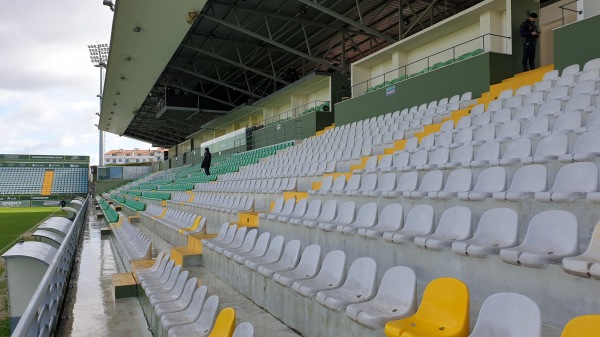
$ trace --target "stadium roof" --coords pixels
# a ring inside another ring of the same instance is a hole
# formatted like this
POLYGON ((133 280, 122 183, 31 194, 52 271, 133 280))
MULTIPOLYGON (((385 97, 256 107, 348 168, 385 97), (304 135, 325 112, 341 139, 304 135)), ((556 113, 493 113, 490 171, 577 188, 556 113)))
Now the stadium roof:
POLYGON ((199 131, 206 123, 246 103, 258 101, 289 84, 285 77, 286 70, 293 64, 302 76, 320 70, 348 71, 349 64, 478 3, 484 0, 404 0, 392 1, 370 0, 325 0, 317 2, 310 0, 210 0, 206 1, 184 0, 169 2, 158 0, 118 1, 116 5, 102 108, 99 126, 102 130, 148 142, 156 146, 173 146, 182 142, 190 135, 199 131), (167 87, 182 93, 198 96, 198 108, 178 111, 170 114, 157 114, 157 103, 167 87))

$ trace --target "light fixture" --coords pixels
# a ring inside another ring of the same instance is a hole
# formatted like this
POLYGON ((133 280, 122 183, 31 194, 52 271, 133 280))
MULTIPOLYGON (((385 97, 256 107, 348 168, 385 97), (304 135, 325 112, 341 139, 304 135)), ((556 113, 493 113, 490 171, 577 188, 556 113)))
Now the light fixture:
POLYGON ((135 32, 136 32, 136 33, 141 31, 141 28, 139 26, 135 26, 132 31, 135 32))
POLYGON ((188 11, 187 16, 185 19, 186 22, 191 25, 197 19, 198 15, 198 13, 196 12, 189 12, 188 11))
POLYGON ((94 126, 99 127, 98 124, 94 124, 94 126))
POLYGON ((102 99, 102 96, 99 94, 98 93, 96 97, 97 97, 101 99, 102 99))
POLYGON ((108 0, 103 0, 103 4, 104 6, 108 6, 110 9, 110 10, 114 12, 114 3, 112 1, 108 0))
POLYGON ((97 111, 95 114, 99 116, 100 116, 100 115, 97 111))

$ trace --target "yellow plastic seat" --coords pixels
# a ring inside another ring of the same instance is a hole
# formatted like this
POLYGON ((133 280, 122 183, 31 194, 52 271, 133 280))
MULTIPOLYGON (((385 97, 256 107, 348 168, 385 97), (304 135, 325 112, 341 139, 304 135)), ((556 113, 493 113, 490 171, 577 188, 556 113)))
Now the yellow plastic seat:
POLYGON ((235 321, 236 315, 234 309, 230 308, 224 308, 219 314, 216 319, 215 324, 213 329, 208 337, 232 337, 234 331, 235 325, 235 321))
POLYGON ((561 337, 587 337, 598 336, 600 329, 600 315, 586 315, 582 316, 576 317, 569 321, 562 332, 561 337))
POLYGON ((466 285, 462 281, 452 278, 441 278, 431 281, 425 290, 422 301, 416 314, 407 318, 388 322, 385 327, 385 334, 389 337, 431 337, 435 336, 454 337, 467 337, 469 332, 469 291, 466 285))

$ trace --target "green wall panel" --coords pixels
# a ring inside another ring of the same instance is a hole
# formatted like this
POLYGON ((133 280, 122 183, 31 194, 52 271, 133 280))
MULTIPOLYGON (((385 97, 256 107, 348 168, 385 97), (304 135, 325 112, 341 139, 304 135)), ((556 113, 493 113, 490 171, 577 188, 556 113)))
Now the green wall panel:
POLYGON ((600 15, 598 15, 554 30, 554 56, 555 68, 561 71, 566 67, 573 64, 579 64, 582 68, 586 62, 592 59, 600 57, 600 44, 590 39, 591 35, 595 32, 600 32, 600 15))
POLYGON ((315 135, 316 132, 332 124, 334 120, 332 111, 327 112, 317 111, 300 116, 294 119, 277 124, 269 126, 253 132, 252 137, 252 149, 256 149, 292 140, 308 138, 315 135))

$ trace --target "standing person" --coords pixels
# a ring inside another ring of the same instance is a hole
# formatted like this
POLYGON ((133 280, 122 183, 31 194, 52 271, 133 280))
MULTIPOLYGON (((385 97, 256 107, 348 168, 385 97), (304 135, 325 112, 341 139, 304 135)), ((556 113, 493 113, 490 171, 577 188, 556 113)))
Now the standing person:
POLYGON ((540 35, 538 28, 535 23, 539 15, 535 12, 531 12, 526 20, 521 24, 520 29, 520 35, 524 38, 523 51, 523 58, 522 60, 523 70, 526 71, 535 69, 535 60, 536 48, 537 40, 540 35))
POLYGON ((201 164, 201 168, 204 168, 206 175, 209 176, 210 174, 209 170, 211 163, 211 154, 208 147, 207 148, 206 146, 203 160, 201 164))
POLYGON ((294 82, 298 80, 299 79, 299 75, 294 65, 291 65, 288 69, 286 73, 288 82, 294 82))
POLYGON ((66 200, 65 202, 64 197, 60 202, 61 208, 64 212, 64 208, 66 205, 66 200))

